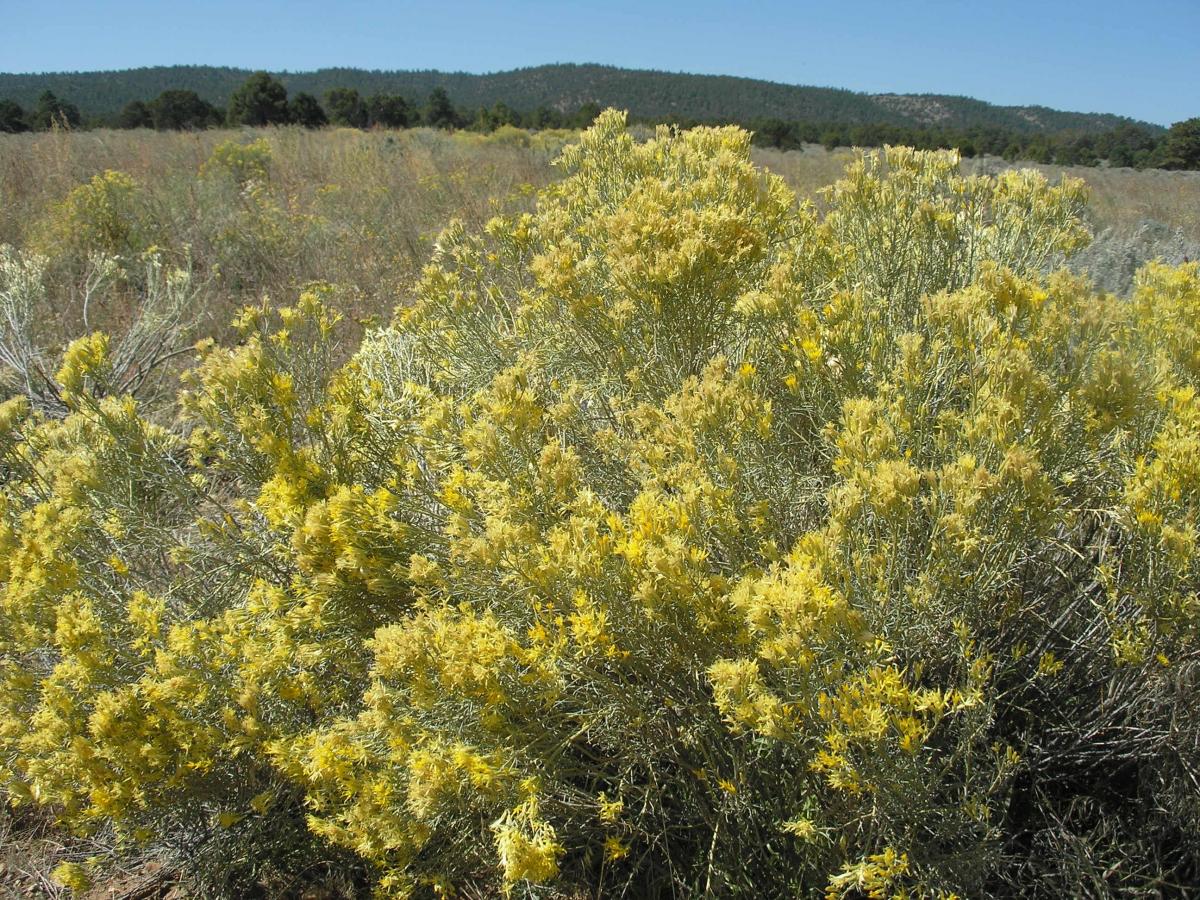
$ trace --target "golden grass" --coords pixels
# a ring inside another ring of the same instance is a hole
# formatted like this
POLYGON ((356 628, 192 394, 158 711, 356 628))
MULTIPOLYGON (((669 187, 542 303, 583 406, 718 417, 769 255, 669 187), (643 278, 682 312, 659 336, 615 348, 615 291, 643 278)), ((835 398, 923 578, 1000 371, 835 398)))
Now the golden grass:
MULTIPOLYGON (((1200 241, 1200 173, 1157 170, 1140 171, 1127 168, 1069 167, 1044 165, 1022 162, 1010 163, 994 158, 964 160, 964 167, 968 172, 991 173, 1007 168, 1035 168, 1055 182, 1065 175, 1082 179, 1090 191, 1089 213, 1090 223, 1097 232, 1110 228, 1120 231, 1131 231, 1146 220, 1164 223, 1173 229, 1180 229, 1187 240, 1200 241)), ((812 144, 800 152, 761 148, 754 150, 754 161, 783 177, 799 196, 815 196, 819 190, 836 180, 856 152, 845 148, 829 151, 812 144)))
MULTIPOLYGON (((403 131, 305 130, 286 128, 172 133, 106 130, 0 136, 0 242, 29 247, 54 219, 59 203, 75 188, 108 169, 128 173, 136 180, 155 244, 187 258, 207 284, 208 326, 216 331, 233 310, 266 295, 281 303, 306 283, 320 279, 338 285, 341 305, 358 318, 382 317, 404 300, 414 277, 427 260, 436 234, 454 217, 475 228, 501 208, 523 209, 533 190, 558 177, 551 163, 569 132, 533 134, 509 128, 490 136, 419 129, 403 131), (197 173, 216 145, 229 140, 244 142, 265 137, 271 148, 270 180, 256 207, 233 194, 209 190, 197 173)), ((1041 167, 1052 179, 1066 173, 1083 178, 1092 190, 1092 226, 1130 231, 1147 218, 1163 222, 1192 240, 1200 240, 1200 173, 1041 167)), ((855 151, 811 146, 799 152, 756 148, 754 161, 783 177, 801 197, 819 198, 819 190, 837 179, 855 151)), ((66 267, 54 289, 61 310, 69 308, 81 274, 66 267)), ((968 160, 968 170, 992 171, 1007 164, 996 160, 968 160)))
MULTIPOLYGON (((562 135, 448 135, 433 131, 367 132, 345 129, 310 132, 294 129, 170 133, 108 131, 0 136, 0 243, 34 247, 70 191, 109 169, 134 177, 154 244, 187 258, 208 284, 214 314, 223 315, 266 294, 282 303, 308 281, 323 280, 340 286, 346 308, 359 315, 381 314, 395 306, 428 256, 437 233, 454 217, 476 228, 502 207, 521 208, 533 191, 556 176, 550 163, 566 138, 562 135), (263 137, 271 144, 270 182, 255 201, 213 189, 197 173, 216 145, 229 140, 246 142, 263 137)), ((65 275, 57 287, 65 304, 77 284, 65 275)), ((53 258, 57 247, 39 247, 53 258)))

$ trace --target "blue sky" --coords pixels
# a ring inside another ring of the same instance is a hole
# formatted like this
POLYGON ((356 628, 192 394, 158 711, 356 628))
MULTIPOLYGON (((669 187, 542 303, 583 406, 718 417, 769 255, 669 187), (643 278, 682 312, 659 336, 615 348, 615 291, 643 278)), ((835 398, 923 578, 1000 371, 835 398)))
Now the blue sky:
POLYGON ((464 0, 424 3, 378 0, 332 0, 169 2, 165 0, 40 0, 0 0, 0 72, 110 69, 186 62, 298 71, 330 66, 484 72, 552 62, 597 62, 631 67, 750 76, 788 83, 843 87, 855 90, 962 94, 1002 104, 1039 104, 1069 110, 1113 112, 1164 124, 1200 114, 1200 0, 1091 0, 1087 2, 1008 0, 826 0, 822 3, 617 0, 602 3, 538 0, 492 3, 464 0))

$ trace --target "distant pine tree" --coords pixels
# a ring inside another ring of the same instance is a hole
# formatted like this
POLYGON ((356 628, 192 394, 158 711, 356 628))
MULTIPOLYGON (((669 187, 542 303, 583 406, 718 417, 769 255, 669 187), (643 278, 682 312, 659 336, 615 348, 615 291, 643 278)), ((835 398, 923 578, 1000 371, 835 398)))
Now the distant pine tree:
POLYGON ((230 99, 228 117, 231 124, 258 126, 277 124, 286 124, 289 120, 289 113, 286 88, 266 71, 259 71, 250 76, 245 83, 234 92, 230 99))
POLYGON ((140 100, 134 100, 123 108, 117 119, 117 127, 124 129, 152 128, 154 124, 153 117, 147 104, 140 100))
POLYGON ((219 124, 221 120, 220 112, 211 104, 199 97, 193 90, 167 90, 148 105, 154 127, 160 130, 191 130, 207 128, 219 124))
POLYGON ((1200 169, 1200 116, 1172 124, 1162 144, 1160 165, 1164 168, 1175 169, 1200 169))
POLYGON ((0 132, 7 133, 17 133, 28 131, 30 127, 24 110, 15 102, 6 99, 0 101, 0 132))
POLYGON ((426 108, 424 119, 427 125, 437 128, 450 129, 458 127, 460 121, 456 111, 445 89, 437 86, 431 93, 426 108))
POLYGON ((81 120, 79 110, 74 104, 60 99, 52 92, 48 90, 40 94, 36 107, 31 116, 33 126, 40 130, 48 130, 56 125, 62 127, 79 127, 81 120))
POLYGON ((316 98, 309 93, 301 92, 296 94, 289 103, 290 119, 293 123, 309 129, 322 127, 328 124, 328 118, 324 110, 316 98))
POLYGON ((416 124, 419 119, 419 112, 402 96, 398 94, 379 94, 372 95, 367 102, 369 124, 389 128, 402 128, 416 124))
POLYGON ((368 124, 368 114, 367 107, 356 89, 349 88, 335 88, 325 94, 325 104, 328 110, 329 119, 332 124, 346 127, 363 128, 368 124))

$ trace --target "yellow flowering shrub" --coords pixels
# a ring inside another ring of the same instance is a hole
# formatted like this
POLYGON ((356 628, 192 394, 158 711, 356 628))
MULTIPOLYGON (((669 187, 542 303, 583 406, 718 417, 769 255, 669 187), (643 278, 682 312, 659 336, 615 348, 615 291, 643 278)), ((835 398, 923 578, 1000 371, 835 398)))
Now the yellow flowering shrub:
POLYGON ((248 143, 243 143, 233 140, 227 140, 217 145, 200 169, 200 178, 230 178, 241 188, 251 183, 266 181, 269 177, 271 158, 271 150, 269 142, 264 137, 248 143))
POLYGON ((271 180, 272 154, 270 141, 260 138, 247 143, 231 140, 224 141, 214 147, 208 159, 200 166, 195 189, 201 193, 204 220, 200 229, 203 239, 212 243, 206 250, 215 261, 215 269, 226 284, 233 287, 260 282, 265 273, 286 273, 296 267, 320 218, 303 210, 300 198, 285 191, 271 180))
MULTIPOLYGON (((306 861, 351 872, 382 895, 930 897, 1099 893, 1143 895, 1199 876, 1200 804, 1196 797, 1200 449, 1198 269, 1148 267, 1131 302, 1095 293, 1083 279, 1049 270, 1085 241, 1080 184, 1023 173, 964 178, 954 155, 893 148, 855 161, 818 213, 749 161, 749 136, 737 128, 665 129, 638 143, 611 110, 561 154, 562 177, 528 214, 496 218, 478 235, 452 224, 406 304, 346 359, 328 285, 310 285, 292 307, 246 309, 236 347, 201 346, 169 425, 152 423, 131 398, 105 395, 107 341, 95 334, 67 348, 58 378, 66 415, 37 414, 21 396, 0 405, 0 782, 13 802, 45 804, 81 832, 113 825, 123 840, 150 842, 227 868, 210 893, 245 891, 247 875, 306 861)), ((255 154, 227 149, 210 166, 252 166, 255 154)))
POLYGON ((131 176, 123 172, 108 170, 93 177, 90 181, 75 188, 60 202, 49 209, 43 220, 36 224, 32 238, 34 249, 61 259, 77 258, 86 261, 90 254, 98 253, 114 255, 132 254, 143 250, 151 243, 154 227, 150 213, 139 186, 131 176))

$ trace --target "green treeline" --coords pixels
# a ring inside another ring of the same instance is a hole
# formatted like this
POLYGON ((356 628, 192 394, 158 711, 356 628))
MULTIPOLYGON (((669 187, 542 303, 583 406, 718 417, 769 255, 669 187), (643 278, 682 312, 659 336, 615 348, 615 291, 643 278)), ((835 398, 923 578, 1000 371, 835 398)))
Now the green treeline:
POLYGON ((923 149, 957 149, 966 157, 989 155, 1048 164, 1091 166, 1102 164, 1141 168, 1200 169, 1200 117, 1175 124, 1163 133, 1132 124, 1124 125, 1099 133, 1071 130, 1049 133, 1021 133, 997 127, 979 126, 964 128, 916 127, 881 124, 850 125, 833 123, 787 122, 777 119, 764 119, 746 123, 754 132, 755 144, 794 150, 806 143, 820 143, 829 149, 848 146, 871 147, 902 145, 923 149))
MULTIPOLYGON (((680 114, 705 122, 742 122, 775 117, 784 121, 854 124, 933 125, 960 128, 992 126, 1018 132, 1104 131, 1131 123, 1161 132, 1161 127, 1110 114, 1063 111, 1039 106, 999 106, 969 97, 942 95, 865 94, 843 89, 785 84, 747 78, 628 69, 590 64, 553 64, 485 74, 407 70, 384 71, 344 68, 272 73, 292 96, 302 91, 320 99, 336 88, 353 88, 363 97, 381 94, 423 99, 439 87, 470 113, 502 102, 514 109, 532 112, 542 106, 569 112, 585 101, 628 110, 633 120, 655 122, 680 114)), ((29 108, 46 89, 77 104, 85 121, 113 119, 129 101, 152 98, 173 87, 194 90, 203 100, 226 107, 232 94, 254 73, 249 70, 209 66, 168 66, 104 72, 70 72, 27 74, 0 73, 0 95, 29 108)))
POLYGON ((518 111, 501 102, 487 108, 470 109, 454 103, 444 88, 434 88, 423 102, 391 92, 363 96, 354 88, 334 87, 319 98, 305 91, 290 96, 282 82, 265 72, 256 72, 232 93, 227 108, 221 108, 203 99, 193 90, 167 89, 153 99, 132 101, 114 115, 82 119, 78 107, 47 90, 40 95, 36 107, 27 110, 11 99, 0 99, 0 132, 15 133, 59 127, 111 127, 124 129, 193 130, 224 126, 298 125, 309 128, 332 126, 363 128, 399 128, 424 126, 448 129, 467 129, 489 132, 506 125, 534 129, 581 128, 589 126, 601 109, 590 101, 567 113, 544 106, 529 112, 518 111))
MULTIPOLYGON (((423 102, 397 93, 380 92, 365 96, 355 88, 341 86, 328 89, 320 98, 301 90, 290 97, 283 82, 266 72, 255 72, 233 92, 224 110, 189 89, 169 88, 152 99, 131 101, 117 114, 83 120, 77 106, 46 89, 30 110, 12 100, 0 98, 0 133, 89 126, 167 130, 192 130, 223 126, 296 125, 302 127, 404 128, 420 126, 490 132, 505 126, 532 129, 581 128, 590 125, 601 107, 588 101, 569 112, 545 105, 523 110, 502 102, 473 108, 457 105, 443 87, 434 87, 423 102)), ((1036 131, 983 123, 956 126, 784 119, 769 117, 715 119, 671 116, 633 116, 643 124, 670 124, 682 127, 723 122, 752 128, 756 145, 792 150, 812 142, 827 147, 905 145, 921 149, 957 148, 964 156, 991 155, 1053 164, 1092 166, 1102 164, 1143 168, 1200 169, 1200 118, 1185 120, 1164 131, 1126 120, 1106 130, 1073 127, 1036 131)))

